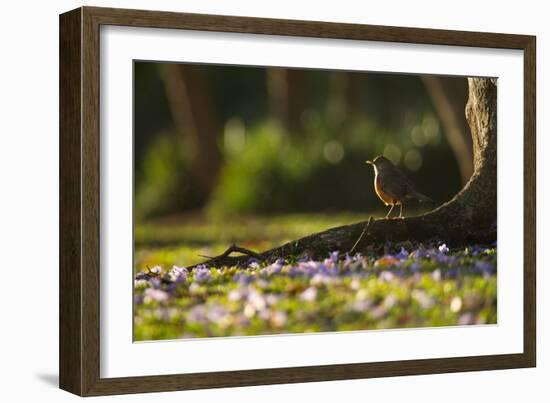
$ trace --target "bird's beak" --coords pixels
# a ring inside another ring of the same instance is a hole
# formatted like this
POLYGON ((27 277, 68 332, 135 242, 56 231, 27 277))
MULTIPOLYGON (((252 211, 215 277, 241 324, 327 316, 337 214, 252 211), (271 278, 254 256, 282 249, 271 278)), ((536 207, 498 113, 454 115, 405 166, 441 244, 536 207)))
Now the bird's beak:
POLYGON ((372 160, 369 160, 365 161, 367 164, 372 165, 374 164, 372 160))

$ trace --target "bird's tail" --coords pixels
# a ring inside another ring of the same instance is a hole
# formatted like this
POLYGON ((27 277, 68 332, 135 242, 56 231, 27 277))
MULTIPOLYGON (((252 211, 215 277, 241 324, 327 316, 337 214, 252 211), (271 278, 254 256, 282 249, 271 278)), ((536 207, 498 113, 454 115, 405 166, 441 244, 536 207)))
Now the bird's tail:
POLYGON ((425 202, 434 203, 434 202, 432 199, 425 195, 419 192, 415 192, 414 195, 414 196, 417 200, 421 202, 425 202))

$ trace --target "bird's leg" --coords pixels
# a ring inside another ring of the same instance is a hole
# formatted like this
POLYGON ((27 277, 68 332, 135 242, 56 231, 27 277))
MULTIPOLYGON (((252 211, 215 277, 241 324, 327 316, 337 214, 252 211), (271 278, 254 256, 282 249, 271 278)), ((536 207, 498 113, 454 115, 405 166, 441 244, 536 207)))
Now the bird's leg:
POLYGON ((388 218, 390 215, 395 205, 396 204, 391 204, 391 208, 390 209, 385 217, 386 218, 388 218))
POLYGON ((399 218, 403 218, 403 213, 402 215, 403 211, 403 205, 404 204, 400 203, 400 209, 399 218))

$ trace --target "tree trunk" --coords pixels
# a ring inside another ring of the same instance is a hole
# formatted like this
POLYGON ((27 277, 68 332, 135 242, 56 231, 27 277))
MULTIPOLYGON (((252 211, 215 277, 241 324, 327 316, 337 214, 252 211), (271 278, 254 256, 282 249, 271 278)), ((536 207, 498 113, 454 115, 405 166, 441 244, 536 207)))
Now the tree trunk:
POLYGON ((191 161, 191 168, 192 177, 189 185, 198 196, 200 200, 206 201, 217 179, 222 162, 221 154, 217 142, 219 130, 212 115, 208 93, 205 89, 207 85, 200 69, 190 65, 170 63, 164 66, 163 75, 166 92, 175 126, 178 132, 183 136, 187 154, 191 161))
MULTIPOLYGON (((358 112, 359 106, 360 89, 356 73, 336 71, 329 73, 329 92, 327 106, 327 113, 334 124, 341 124, 358 112)), ((366 80, 366 74, 361 80, 366 80)))
POLYGON ((422 80, 426 86, 434 107, 444 127, 445 133, 459 167, 463 183, 467 183, 473 173, 472 154, 472 139, 469 133, 467 121, 465 117, 464 108, 468 98, 468 85, 466 79, 461 77, 451 77, 429 76, 422 76, 422 80))
POLYGON ((313 258, 326 257, 329 252, 338 250, 342 253, 348 252, 355 246, 355 251, 364 252, 376 245, 382 245, 388 241, 399 242, 407 241, 416 242, 434 241, 446 242, 452 246, 456 246, 474 243, 488 243, 496 240, 497 189, 496 185, 497 171, 497 151, 496 100, 497 88, 495 79, 469 78, 469 99, 465 109, 474 145, 473 150, 474 172, 467 184, 452 200, 423 215, 401 219, 378 219, 370 222, 366 221, 334 228, 296 240, 260 254, 249 254, 249 256, 229 256, 225 254, 204 263, 216 266, 241 264, 253 256, 269 261, 290 256, 298 256, 306 254, 313 258), (359 243, 355 244, 367 226, 367 230, 359 243))
POLYGON ((271 68, 267 70, 267 85, 271 114, 281 125, 284 130, 288 133, 293 133, 301 130, 301 117, 305 104, 305 97, 304 84, 305 72, 301 70, 278 68, 271 68))

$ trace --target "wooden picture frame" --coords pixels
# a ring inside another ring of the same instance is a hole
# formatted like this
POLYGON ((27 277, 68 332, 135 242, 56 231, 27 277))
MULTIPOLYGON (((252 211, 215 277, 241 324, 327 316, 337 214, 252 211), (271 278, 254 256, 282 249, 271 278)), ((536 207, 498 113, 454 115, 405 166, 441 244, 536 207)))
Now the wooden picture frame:
POLYGON ((535 259, 536 229, 535 206, 536 201, 535 144, 535 36, 411 28, 209 15, 83 7, 60 15, 60 346, 60 388, 82 396, 289 383, 470 371, 531 367, 536 364, 535 259), (101 25, 110 25, 327 38, 442 45, 450 45, 523 50, 524 54, 524 279, 524 304, 523 353, 496 355, 282 368, 118 378, 100 378, 100 371, 99 259, 100 227, 99 117, 100 31, 101 25))

